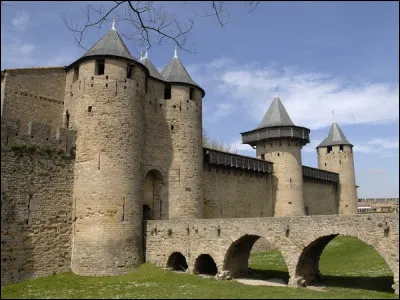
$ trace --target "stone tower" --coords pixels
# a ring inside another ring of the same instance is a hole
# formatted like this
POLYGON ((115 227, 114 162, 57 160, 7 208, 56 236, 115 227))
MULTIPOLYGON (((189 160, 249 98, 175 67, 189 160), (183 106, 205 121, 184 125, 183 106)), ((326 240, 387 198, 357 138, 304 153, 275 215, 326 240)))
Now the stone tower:
POLYGON ((203 200, 203 180, 202 123, 202 98, 205 93, 191 78, 178 56, 175 48, 175 55, 166 67, 162 70, 161 74, 166 82, 165 91, 165 99, 167 99, 167 106, 166 117, 170 125, 172 144, 173 159, 169 179, 170 192, 169 215, 169 219, 184 218, 202 218, 203 214, 202 210, 203 200))
POLYGON ((256 148, 256 154, 258 158, 267 160, 274 163, 273 186, 273 191, 275 191, 275 197, 274 216, 296 216, 305 214, 305 210, 303 196, 303 181, 302 168, 301 149, 305 144, 309 143, 309 129, 294 125, 279 98, 276 96, 273 100, 260 125, 254 130, 242 133, 242 142, 250 145, 256 148))
POLYGON ((143 182, 142 162, 143 158, 143 100, 145 89, 145 80, 148 71, 132 57, 120 36, 114 27, 105 35, 79 59, 67 67, 65 106, 65 125, 77 129, 76 150, 76 157, 74 173, 73 231, 71 267, 73 272, 82 275, 111 275, 129 273, 143 261, 142 236, 142 214, 140 202, 143 182))
POLYGON ((317 147, 318 163, 319 169, 335 172, 339 174, 339 182, 338 187, 339 199, 339 214, 357 214, 357 195, 355 179, 355 175, 353 155, 353 150, 352 152, 353 145, 349 142, 336 122, 333 122, 328 137, 323 140, 317 147))

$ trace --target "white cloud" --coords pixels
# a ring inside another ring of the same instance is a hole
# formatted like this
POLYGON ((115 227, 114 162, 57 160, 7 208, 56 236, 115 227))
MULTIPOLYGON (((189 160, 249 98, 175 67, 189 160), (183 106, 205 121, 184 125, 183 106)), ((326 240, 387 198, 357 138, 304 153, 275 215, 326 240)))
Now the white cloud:
POLYGON ((19 11, 16 15, 11 21, 11 22, 16 28, 20 30, 24 30, 30 20, 30 16, 28 12, 23 11, 19 11))
POLYGON ((399 137, 394 137, 390 138, 375 138, 364 143, 356 143, 354 146, 354 152, 357 152, 369 154, 374 153, 372 154, 377 154, 381 157, 394 157, 398 156, 399 141, 399 137))
POLYGON ((319 140, 311 140, 309 144, 305 145, 302 149, 302 151, 309 153, 317 153, 316 147, 323 141, 319 140))
POLYGON ((376 138, 368 142, 368 144, 383 147, 381 148, 392 149, 398 149, 399 147, 399 138, 397 137, 393 138, 388 138, 384 139, 380 138, 376 138))
POLYGON ((215 116, 224 117, 237 111, 241 111, 256 122, 260 122, 274 96, 277 88, 280 97, 292 120, 297 125, 307 127, 314 130, 332 125, 332 110, 334 110, 336 119, 341 125, 352 124, 378 123, 383 124, 398 121, 399 113, 399 89, 398 84, 351 81, 322 73, 305 72, 291 67, 280 68, 260 65, 254 63, 248 64, 234 64, 234 61, 228 58, 223 58, 214 61, 209 64, 190 66, 192 77, 203 87, 212 87, 211 94, 219 98, 218 102, 206 100, 204 105, 210 107, 210 111, 218 111, 224 103, 231 105, 232 109, 215 116))
POLYGON ((385 172, 384 169, 380 168, 368 168, 366 169, 362 169, 361 171, 365 173, 379 174, 383 174, 385 172))

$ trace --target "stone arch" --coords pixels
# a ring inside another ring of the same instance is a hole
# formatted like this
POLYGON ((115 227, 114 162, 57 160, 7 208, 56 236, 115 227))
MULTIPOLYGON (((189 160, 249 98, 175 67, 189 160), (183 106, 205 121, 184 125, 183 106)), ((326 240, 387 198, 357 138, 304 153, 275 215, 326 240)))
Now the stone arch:
POLYGON ((319 268, 319 264, 321 255, 325 247, 336 237, 340 235, 354 238, 372 247, 383 259, 388 267, 391 271, 394 277, 395 284, 393 286, 394 289, 396 285, 396 277, 394 267, 390 263, 382 252, 372 243, 366 239, 356 235, 344 234, 335 233, 321 236, 308 243, 299 256, 295 271, 295 280, 297 280, 296 284, 298 285, 302 283, 307 285, 320 280, 321 278, 321 274, 319 268), (302 282, 298 281, 302 279, 302 282))
POLYGON ((167 263, 167 267, 172 268, 172 270, 185 272, 187 270, 188 266, 185 256, 181 255, 183 254, 179 252, 173 252, 169 257, 167 263))
POLYGON ((251 235, 245 234, 231 244, 226 253, 224 260, 223 268, 225 271, 229 271, 232 277, 237 277, 246 274, 248 271, 248 262, 251 250, 254 244, 261 236, 255 235, 251 235))
POLYGON ((195 260, 194 269, 194 273, 197 274, 203 274, 215 276, 218 272, 218 269, 216 264, 213 258, 208 254, 202 254, 195 260))
POLYGON ((143 185, 144 186, 143 191, 144 191, 142 204, 143 208, 143 219, 149 220, 156 219, 161 219, 163 214, 162 207, 163 209, 162 196, 162 188, 164 184, 162 174, 157 170, 153 169, 148 171, 145 177, 143 185))

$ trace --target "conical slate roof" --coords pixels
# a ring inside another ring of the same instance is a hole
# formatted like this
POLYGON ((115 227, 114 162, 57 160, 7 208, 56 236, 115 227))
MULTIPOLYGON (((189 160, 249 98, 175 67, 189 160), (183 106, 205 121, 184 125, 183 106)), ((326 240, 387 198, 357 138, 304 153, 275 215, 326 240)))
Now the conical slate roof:
POLYGON ((328 137, 323 140, 317 147, 323 147, 337 145, 343 145, 347 144, 348 145, 352 145, 346 138, 342 131, 336 122, 333 122, 332 127, 331 125, 330 131, 328 137))
POLYGON ((257 128, 262 128, 274 126, 295 126, 290 118, 279 97, 275 96, 273 100, 263 119, 261 123, 257 128))
POLYGON ((107 33, 95 44, 81 57, 85 57, 99 55, 110 55, 127 58, 132 60, 136 60, 130 53, 128 49, 122 39, 118 33, 115 29, 112 29, 107 33))
POLYGON ((197 86, 198 86, 191 78, 190 76, 181 62, 178 57, 175 56, 167 66, 162 70, 161 74, 164 79, 165 80, 169 82, 178 82, 191 84, 197 86))
POLYGON ((140 60, 140 64, 141 62, 149 71, 151 77, 161 80, 165 80, 164 79, 161 75, 157 69, 151 61, 146 55, 145 57, 140 60))

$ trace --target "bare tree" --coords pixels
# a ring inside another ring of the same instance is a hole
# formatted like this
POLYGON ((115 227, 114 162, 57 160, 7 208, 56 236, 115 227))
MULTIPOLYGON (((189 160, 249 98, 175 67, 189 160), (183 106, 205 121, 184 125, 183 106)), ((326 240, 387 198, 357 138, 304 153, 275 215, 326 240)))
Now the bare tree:
MULTIPOLYGON (((73 32, 77 44, 82 48, 86 49, 82 44, 84 40, 85 33, 92 27, 100 27, 105 23, 109 23, 114 19, 119 23, 123 22, 129 24, 129 31, 120 33, 124 38, 131 41, 139 49, 148 49, 155 43, 161 44, 166 40, 172 41, 181 49, 191 53, 195 52, 195 44, 187 45, 188 33, 193 29, 194 21, 190 16, 183 19, 178 18, 176 14, 168 12, 160 2, 144 1, 112 1, 112 6, 106 8, 101 4, 95 7, 91 4, 86 6, 86 20, 84 25, 80 27, 79 23, 75 23, 64 14, 63 20, 69 30, 73 32)), ((229 11, 226 6, 225 1, 214 1, 205 3, 211 6, 210 9, 201 9, 193 11, 195 17, 216 17, 221 27, 231 22, 229 11)), ((258 5, 261 1, 248 1, 244 3, 248 12, 252 12, 258 5)))
POLYGON ((203 130, 203 147, 204 147, 216 150, 227 152, 231 153, 238 154, 239 151, 238 150, 233 144, 229 143, 224 143, 223 141, 219 141, 215 139, 213 139, 209 136, 207 131, 205 130, 203 130))

